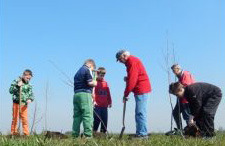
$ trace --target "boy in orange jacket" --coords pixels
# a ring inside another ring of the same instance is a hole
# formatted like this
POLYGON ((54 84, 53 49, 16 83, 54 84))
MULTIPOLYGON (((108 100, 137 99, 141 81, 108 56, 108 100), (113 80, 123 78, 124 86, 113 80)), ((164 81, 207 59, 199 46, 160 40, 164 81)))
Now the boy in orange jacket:
POLYGON ((97 85, 94 89, 93 99, 94 101, 94 132, 97 132, 98 128, 101 122, 101 127, 100 132, 106 133, 107 131, 108 112, 108 107, 111 108, 112 104, 112 102, 109 88, 107 83, 104 79, 104 77, 106 73, 106 71, 104 67, 100 67, 99 66, 97 76, 98 74, 97 81, 97 85))

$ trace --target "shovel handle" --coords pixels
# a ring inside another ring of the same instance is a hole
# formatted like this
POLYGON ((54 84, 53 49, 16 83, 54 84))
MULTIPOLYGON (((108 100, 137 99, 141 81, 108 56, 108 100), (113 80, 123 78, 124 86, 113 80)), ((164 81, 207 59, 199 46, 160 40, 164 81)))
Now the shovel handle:
POLYGON ((124 101, 123 112, 123 122, 122 120, 123 125, 119 138, 120 139, 122 139, 124 131, 125 131, 125 119, 126 105, 126 100, 124 101))
POLYGON ((123 127, 125 127, 125 118, 126 106, 126 100, 124 101, 123 114, 123 122, 122 120, 123 124, 123 127))

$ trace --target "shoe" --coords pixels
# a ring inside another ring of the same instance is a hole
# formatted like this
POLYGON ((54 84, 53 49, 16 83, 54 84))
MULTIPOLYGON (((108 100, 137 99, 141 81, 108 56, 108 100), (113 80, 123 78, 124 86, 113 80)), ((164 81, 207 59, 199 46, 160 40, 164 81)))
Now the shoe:
POLYGON ((215 137, 209 136, 203 136, 202 139, 205 140, 210 140, 208 141, 213 140, 215 139, 215 137))
POLYGON ((136 135, 132 138, 135 139, 148 139, 150 137, 147 135, 136 135))
POLYGON ((182 130, 175 128, 173 129, 175 130, 170 131, 165 133, 166 136, 177 135, 183 135, 183 130, 182 130))
POLYGON ((88 136, 83 134, 82 137, 84 139, 89 140, 94 138, 92 136, 88 136))
POLYGON ((84 139, 88 140, 92 140, 94 138, 91 136, 85 136, 84 139))

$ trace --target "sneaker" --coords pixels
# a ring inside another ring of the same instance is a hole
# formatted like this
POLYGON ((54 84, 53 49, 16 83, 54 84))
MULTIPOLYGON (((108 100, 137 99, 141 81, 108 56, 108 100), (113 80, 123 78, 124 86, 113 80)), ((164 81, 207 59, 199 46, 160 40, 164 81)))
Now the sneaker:
POLYGON ((169 131, 164 134, 167 136, 174 135, 175 131, 173 130, 171 131, 169 131))
POLYGON ((215 137, 210 137, 212 136, 208 137, 210 136, 203 136, 202 139, 205 140, 211 141, 215 140, 215 137))
POLYGON ((93 139, 93 137, 91 136, 83 135, 82 138, 88 140, 93 139))
POLYGON ((86 137, 88 136, 85 137, 86 140, 90 140, 94 138, 92 137, 88 137, 90 136, 86 137))
POLYGON ((150 137, 147 135, 136 135, 132 138, 135 139, 148 139, 150 137))
POLYGON ((164 134, 167 136, 176 135, 183 135, 183 130, 177 129, 178 128, 173 128, 175 129, 164 134))

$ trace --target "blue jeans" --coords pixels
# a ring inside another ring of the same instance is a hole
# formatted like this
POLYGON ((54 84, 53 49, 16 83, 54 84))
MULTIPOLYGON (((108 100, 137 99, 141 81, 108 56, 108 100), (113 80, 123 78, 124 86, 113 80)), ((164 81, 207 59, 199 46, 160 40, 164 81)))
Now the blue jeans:
POLYGON ((97 132, 98 128, 101 122, 101 124, 100 132, 106 133, 107 129, 108 114, 108 110, 107 107, 94 107, 94 126, 93 128, 94 132, 97 132))
POLYGON ((148 135, 147 128, 147 106, 148 92, 147 94, 137 95, 135 95, 136 106, 135 110, 135 114, 136 128, 136 135, 140 136, 144 136, 148 135))
POLYGON ((180 117, 181 112, 183 117, 183 118, 186 122, 187 125, 188 123, 190 114, 189 103, 180 103, 180 110, 179 107, 179 103, 177 103, 181 101, 178 100, 176 105, 173 111, 173 116, 178 129, 182 129, 182 121, 180 117))

